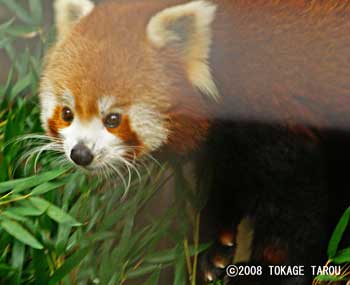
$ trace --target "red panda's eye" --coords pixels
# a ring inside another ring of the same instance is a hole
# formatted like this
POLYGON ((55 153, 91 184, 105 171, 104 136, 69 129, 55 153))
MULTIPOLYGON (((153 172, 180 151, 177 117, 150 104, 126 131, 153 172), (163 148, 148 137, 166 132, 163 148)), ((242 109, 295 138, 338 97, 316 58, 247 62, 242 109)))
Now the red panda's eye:
POLYGON ((110 113, 112 114, 108 114, 103 120, 103 122, 106 128, 115 128, 119 126, 121 122, 121 115, 117 113, 110 113))
POLYGON ((62 110, 62 119, 66 122, 72 122, 74 117, 73 113, 71 109, 67 107, 64 107, 62 110))

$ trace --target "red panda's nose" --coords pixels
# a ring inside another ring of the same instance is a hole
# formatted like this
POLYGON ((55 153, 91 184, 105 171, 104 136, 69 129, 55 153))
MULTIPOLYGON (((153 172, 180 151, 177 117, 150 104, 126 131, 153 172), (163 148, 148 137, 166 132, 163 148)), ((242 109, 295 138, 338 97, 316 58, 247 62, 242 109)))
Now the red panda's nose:
POLYGON ((71 149, 70 157, 76 164, 82 166, 86 166, 90 164, 94 158, 92 153, 88 147, 81 143, 78 143, 78 144, 74 146, 72 150, 71 149))

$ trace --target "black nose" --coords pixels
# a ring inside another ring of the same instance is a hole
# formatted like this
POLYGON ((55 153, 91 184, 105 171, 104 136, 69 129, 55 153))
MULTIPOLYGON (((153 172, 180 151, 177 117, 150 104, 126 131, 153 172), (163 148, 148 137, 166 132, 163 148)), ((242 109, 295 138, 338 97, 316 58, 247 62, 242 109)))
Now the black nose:
POLYGON ((74 147, 71 151, 70 157, 76 164, 81 166, 85 166, 89 165, 92 161, 94 157, 89 148, 84 145, 85 144, 80 143, 75 146, 74 147))

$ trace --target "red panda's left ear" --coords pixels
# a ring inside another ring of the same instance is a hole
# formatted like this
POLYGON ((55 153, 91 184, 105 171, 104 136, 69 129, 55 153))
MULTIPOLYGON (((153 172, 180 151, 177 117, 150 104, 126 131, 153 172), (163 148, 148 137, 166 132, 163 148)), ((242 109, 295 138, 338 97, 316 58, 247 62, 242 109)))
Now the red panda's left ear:
POLYGON ((151 18, 148 24, 147 31, 147 38, 154 47, 161 48, 171 46, 179 50, 186 68, 187 76, 192 84, 201 91, 213 99, 217 99, 219 95, 210 70, 209 63, 209 56, 212 39, 212 33, 211 24, 215 18, 216 6, 208 1, 201 0, 168 8, 161 11, 151 18))
POLYGON ((94 7, 94 3, 89 0, 55 0, 54 6, 55 14, 56 24, 58 35, 58 39, 62 38, 72 27, 76 23, 83 17, 90 13, 94 7))

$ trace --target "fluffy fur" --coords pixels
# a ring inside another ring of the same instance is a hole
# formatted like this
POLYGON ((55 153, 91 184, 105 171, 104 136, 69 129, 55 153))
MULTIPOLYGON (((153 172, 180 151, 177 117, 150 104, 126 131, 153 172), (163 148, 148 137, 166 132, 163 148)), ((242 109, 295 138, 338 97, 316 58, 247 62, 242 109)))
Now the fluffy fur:
POLYGON ((208 62, 212 38, 210 27, 215 15, 216 7, 208 1, 198 1, 165 9, 152 17, 147 27, 147 35, 152 44, 159 48, 169 45, 177 45, 181 50, 189 79, 193 85, 205 94, 214 99, 218 99, 219 94, 213 79, 208 62))
POLYGON ((77 22, 83 17, 90 13, 93 10, 94 6, 93 2, 86 0, 55 0, 54 8, 55 10, 56 19, 58 33, 58 37, 61 38, 71 29, 73 25, 77 22))

